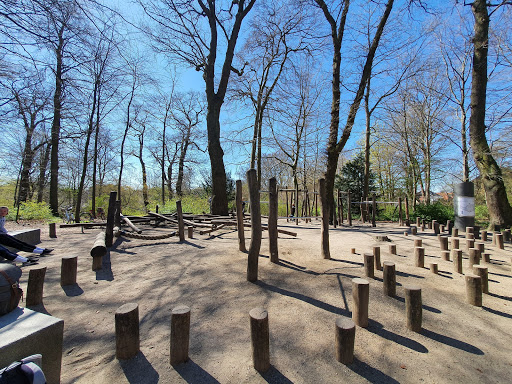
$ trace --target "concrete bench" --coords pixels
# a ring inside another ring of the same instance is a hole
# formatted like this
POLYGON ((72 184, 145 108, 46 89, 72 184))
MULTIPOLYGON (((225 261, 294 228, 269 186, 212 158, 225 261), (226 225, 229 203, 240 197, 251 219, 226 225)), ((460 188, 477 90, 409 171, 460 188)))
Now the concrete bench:
POLYGON ((28 356, 35 354, 42 354, 42 368, 47 380, 47 384, 60 384, 60 378, 62 357, 63 339, 64 321, 60 319, 27 309, 19 307, 13 311, 0 317, 0 368, 6 367, 13 362, 28 356))
MULTIPOLYGON (((35 229, 30 229, 14 231, 8 233, 8 234, 21 241, 23 241, 29 244, 34 245, 38 244, 41 242, 40 238, 41 230, 38 228, 33 228, 35 229)), ((9 247, 5 247, 7 248, 13 252, 17 253, 19 250, 9 247)))

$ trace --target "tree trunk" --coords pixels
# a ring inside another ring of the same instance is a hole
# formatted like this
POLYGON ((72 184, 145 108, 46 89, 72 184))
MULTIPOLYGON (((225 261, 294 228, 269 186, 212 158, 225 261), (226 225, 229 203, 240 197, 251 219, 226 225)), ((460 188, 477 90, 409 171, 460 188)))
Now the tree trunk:
POLYGON ((490 217, 490 226, 497 225, 507 227, 512 224, 512 209, 509 203, 501 171, 499 167, 491 153, 485 134, 486 129, 485 124, 487 78, 487 65, 489 18, 486 0, 475 0, 472 4, 472 11, 475 19, 473 44, 474 44, 471 99, 470 134, 470 144, 473 151, 473 156, 482 178, 486 196, 486 202, 490 217))
POLYGON ((184 164, 188 147, 190 142, 191 127, 190 124, 187 128, 187 132, 185 138, 183 139, 183 143, 180 155, 178 166, 179 166, 178 171, 178 176, 176 184, 176 192, 180 199, 183 195, 182 187, 184 175, 184 164))
POLYGON ((41 156, 39 167, 38 185, 37 202, 39 203, 43 202, 44 192, 44 188, 46 180, 46 173, 48 164, 50 159, 51 148, 50 144, 42 147, 41 148, 42 151, 44 148, 44 152, 41 156))
POLYGON ((228 215, 228 202, 226 190, 226 176, 224 163, 223 159, 224 153, 221 147, 220 138, 220 123, 219 119, 221 102, 213 106, 209 102, 207 115, 208 137, 208 149, 212 174, 212 214, 221 215, 228 215))

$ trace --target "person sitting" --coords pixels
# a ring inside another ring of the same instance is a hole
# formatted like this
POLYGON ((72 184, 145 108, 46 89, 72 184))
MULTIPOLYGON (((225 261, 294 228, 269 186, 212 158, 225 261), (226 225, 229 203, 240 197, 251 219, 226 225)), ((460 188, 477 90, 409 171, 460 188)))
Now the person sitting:
POLYGON ((35 257, 28 257, 28 258, 21 256, 17 255, 1 245, 0 246, 0 257, 2 257, 10 261, 15 262, 20 262, 24 264, 22 265, 28 265, 32 264, 37 263, 37 258, 35 257))
POLYGON ((17 239, 14 237, 8 234, 8 232, 5 228, 6 217, 9 212, 8 207, 2 206, 0 209, 0 244, 9 247, 17 249, 21 251, 34 253, 39 254, 48 254, 54 250, 51 248, 40 248, 17 239))

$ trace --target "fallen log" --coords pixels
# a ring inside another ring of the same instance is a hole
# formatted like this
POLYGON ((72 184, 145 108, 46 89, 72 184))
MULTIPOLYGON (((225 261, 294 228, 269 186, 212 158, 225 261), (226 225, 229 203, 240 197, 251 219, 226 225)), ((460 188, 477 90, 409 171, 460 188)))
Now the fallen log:
POLYGON ((90 223, 72 223, 66 224, 64 223, 59 225, 60 229, 61 228, 80 227, 91 228, 95 226, 106 226, 106 222, 100 222, 94 223, 96 222, 92 222, 90 223))
POLYGON ((202 231, 199 232, 201 235, 208 234, 223 228, 227 225, 226 224, 222 224, 218 226, 217 227, 202 231))
MULTIPOLYGON (((212 220, 212 223, 226 226, 227 225, 237 226, 237 222, 236 221, 224 220, 212 220)), ((284 234, 289 235, 295 237, 297 236, 297 233, 281 229, 278 228, 278 232, 284 234)), ((244 227, 250 228, 252 224, 248 223, 244 223, 244 227)), ((264 230, 268 230, 268 226, 264 224, 262 224, 262 229, 264 230)))
POLYGON ((106 232, 102 231, 96 235, 95 241, 92 248, 89 254, 93 257, 103 257, 106 253, 107 251, 105 243, 105 233, 106 232))
POLYGON ((137 227, 133 224, 131 220, 121 214, 120 215, 121 219, 131 228, 136 232, 139 234, 142 233, 142 230, 137 227))

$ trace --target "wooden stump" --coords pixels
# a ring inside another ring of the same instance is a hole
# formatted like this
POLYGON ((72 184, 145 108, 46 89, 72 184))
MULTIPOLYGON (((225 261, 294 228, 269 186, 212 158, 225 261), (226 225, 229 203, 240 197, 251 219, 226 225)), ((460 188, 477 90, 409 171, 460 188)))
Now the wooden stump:
POLYGON ((433 220, 432 224, 434 232, 436 235, 440 234, 440 224, 435 220, 433 220))
POLYGON ((482 256, 483 261, 487 263, 491 262, 490 261, 490 253, 483 253, 482 256))
POLYGON ((136 356, 140 349, 139 328, 139 311, 138 304, 134 303, 127 303, 118 308, 115 314, 115 324, 116 346, 116 359, 130 359, 136 356))
POLYGON ((268 314, 266 310, 262 308, 254 308, 249 312, 250 318, 251 337, 252 345, 252 350, 253 364, 255 369, 260 372, 266 372, 270 367, 269 340, 269 329, 268 314))
POLYGON ((472 233, 467 233, 466 235, 466 239, 474 240, 475 239, 475 235, 472 233))
POLYGON ((430 272, 432 272, 434 274, 438 274, 438 263, 430 263, 430 272))
POLYGON ((175 365, 183 363, 187 361, 189 357, 190 320, 190 307, 183 305, 179 305, 172 309, 171 315, 170 336, 170 364, 175 365))
POLYGON ((368 316, 369 294, 369 283, 367 280, 360 278, 353 278, 352 281, 352 294, 353 304, 352 319, 356 325, 364 328, 368 327, 368 316))
POLYGON ((470 247, 471 248, 474 248, 475 240, 473 239, 466 239, 466 247, 469 252, 470 247))
POLYGON ((412 226, 411 229, 411 234, 413 235, 417 235, 417 228, 416 226, 412 226))
POLYGON ((43 293, 45 274, 48 267, 43 267, 35 269, 30 269, 29 273, 26 297, 26 307, 36 306, 43 303, 43 293))
POLYGON ((496 239, 496 244, 498 247, 498 248, 503 250, 504 249, 504 245, 503 234, 499 233, 498 233, 495 235, 496 239))
POLYGON ((459 236, 458 229, 459 228, 452 228, 452 237, 457 237, 459 236))
POLYGON ((506 229, 503 231, 504 241, 506 242, 510 242, 511 240, 511 229, 506 229))
POLYGON ((77 262, 78 256, 64 256, 61 261, 61 274, 60 285, 63 286, 72 285, 76 284, 77 274, 77 262))
POLYGON ((260 198, 259 188, 258 186, 256 170, 251 168, 247 173, 250 199, 251 219, 251 240, 248 255, 247 280, 251 282, 257 281, 258 277, 258 264, 262 235, 261 219, 260 198))
POLYGON ((396 256, 397 252, 396 244, 390 244, 389 247, 389 253, 396 256))
POLYGON ((354 355, 355 333, 355 326, 354 322, 350 319, 345 317, 340 317, 336 319, 335 328, 336 357, 337 361, 346 365, 352 363, 354 355))
POLYGON ((417 267, 424 268, 425 248, 421 247, 416 247, 415 250, 415 266, 417 267))
POLYGON ((97 257, 93 257, 92 268, 93 271, 101 270, 102 268, 103 257, 99 256, 95 256, 97 257))
POLYGON ((414 285, 404 286, 405 290, 405 297, 406 319, 407 328, 415 332, 421 332, 422 324, 422 308, 421 287, 414 285))
POLYGON ((468 235, 473 235, 474 237, 474 227, 466 227, 466 238, 469 238, 468 235))
POLYGON ((478 265, 474 265, 473 268, 473 273, 481 278, 482 292, 483 293, 489 293, 488 274, 488 268, 484 266, 478 265))
POLYGON ((375 269, 378 270, 382 270, 381 260, 380 255, 381 257, 380 251, 380 247, 378 246, 374 246, 373 248, 373 252, 375 264, 375 269))
POLYGON ((480 256, 479 251, 475 248, 470 248, 469 251, 469 270, 470 268, 470 271, 474 264, 475 265, 479 265, 480 263, 480 256))
POLYGON ((414 241, 414 245, 415 249, 417 247, 422 247, 422 239, 415 239, 414 241))
POLYGON ((452 237, 451 240, 451 249, 459 249, 460 245, 460 239, 457 237, 452 237))
POLYGON ((279 263, 277 222, 278 220, 278 201, 277 182, 275 176, 269 180, 269 206, 268 229, 269 245, 270 257, 270 261, 274 263, 279 263))
POLYGON ((481 240, 483 241, 487 241, 487 232, 486 230, 482 230, 481 233, 481 240))
POLYGON ((419 227, 421 224, 421 219, 420 217, 416 217, 416 227, 419 227))
POLYGON ((188 237, 189 239, 193 239, 194 229, 194 227, 192 226, 187 226, 187 231, 188 237))
POLYGON ((445 251, 449 249, 448 246, 448 238, 444 236, 440 236, 439 239, 440 245, 440 249, 443 251, 445 251))
POLYGON ((351 254, 356 254, 356 249, 355 248, 351 248, 351 254))
POLYGON ((454 271, 460 274, 462 274, 462 250, 458 249, 453 249, 451 252, 454 267, 454 271))
POLYGON ((425 224, 422 223, 421 226, 421 231, 424 232, 425 230, 425 224))
POLYGON ((465 275, 467 300, 469 304, 481 307, 482 305, 482 281, 481 277, 473 274, 465 275))
POLYGON ((445 232, 445 225, 440 225, 440 232, 443 233, 445 232))
POLYGON ((52 238, 57 238, 56 231, 56 223, 50 223, 49 226, 49 237, 52 238))
POLYGON ((485 251, 485 244, 483 243, 477 243, 476 242, 475 247, 479 252, 479 253, 480 259, 485 251))
POLYGON ((364 264, 365 276, 367 277, 374 278, 374 270, 375 258, 373 254, 365 253, 364 256, 364 264))
POLYGON ((450 251, 446 250, 441 252, 441 256, 444 261, 450 261, 450 251))
POLYGON ((383 264, 383 291, 385 295, 392 297, 396 297, 396 278, 395 263, 385 261, 383 264))

